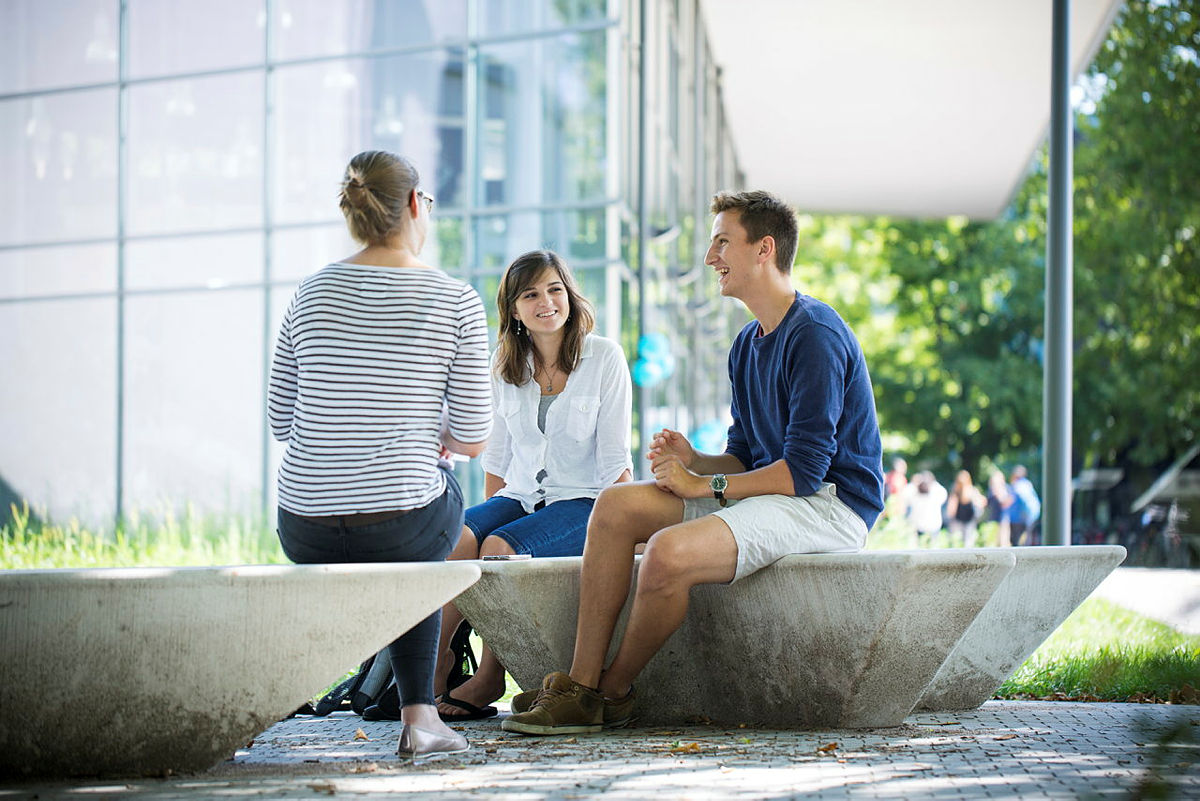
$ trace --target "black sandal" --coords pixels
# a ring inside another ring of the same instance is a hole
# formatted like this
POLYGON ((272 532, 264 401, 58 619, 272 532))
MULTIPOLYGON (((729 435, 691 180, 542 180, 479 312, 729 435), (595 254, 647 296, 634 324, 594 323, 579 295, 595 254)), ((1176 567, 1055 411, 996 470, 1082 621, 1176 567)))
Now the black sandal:
POLYGON ((447 690, 437 701, 465 710, 468 714, 458 715, 449 715, 439 712, 440 718, 446 722, 464 721, 484 719, 493 717, 498 714, 497 708, 491 705, 480 707, 463 700, 452 697, 447 690))

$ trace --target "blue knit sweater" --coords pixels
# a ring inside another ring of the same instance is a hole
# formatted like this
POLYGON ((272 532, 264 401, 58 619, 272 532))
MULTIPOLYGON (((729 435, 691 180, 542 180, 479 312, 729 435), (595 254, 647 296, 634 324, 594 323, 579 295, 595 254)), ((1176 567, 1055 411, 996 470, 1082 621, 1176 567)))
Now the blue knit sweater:
POLYGON ((813 495, 824 481, 836 485, 838 497, 863 518, 869 530, 884 508, 882 449, 870 379, 861 348, 849 327, 829 305, 797 292, 795 301, 776 330, 762 337, 758 321, 752 321, 737 335, 729 355, 733 423, 729 430, 726 452, 736 457, 748 470, 762 468, 783 458, 792 474, 795 496, 813 495))

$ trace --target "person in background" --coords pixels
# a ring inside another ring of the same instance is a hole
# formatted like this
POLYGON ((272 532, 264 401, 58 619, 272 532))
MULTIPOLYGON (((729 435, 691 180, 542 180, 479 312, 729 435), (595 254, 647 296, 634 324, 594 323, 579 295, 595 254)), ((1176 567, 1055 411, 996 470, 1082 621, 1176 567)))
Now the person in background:
POLYGON ((916 533, 916 545, 920 546, 922 536, 930 537, 943 529, 943 508, 948 496, 946 489, 936 479, 932 471, 923 471, 914 476, 907 489, 907 497, 908 501, 907 516, 916 533))
POLYGON ((884 517, 890 519, 904 516, 907 508, 907 501, 905 495, 908 484, 906 460, 901 457, 894 457, 891 469, 884 475, 885 500, 884 517))
POLYGON ((987 503, 986 499, 974 484, 969 471, 963 469, 957 473, 954 484, 949 494, 946 507, 946 515, 950 534, 966 548, 975 547, 979 522, 987 503))
POLYGON ((889 470, 885 476, 885 487, 887 496, 890 497, 898 494, 904 491, 908 484, 907 473, 907 464, 906 460, 900 457, 896 457, 893 461, 891 470, 889 470))
POLYGON ((1039 533, 1037 525, 1040 519, 1041 502, 1032 482, 1028 479, 1026 468, 1018 464, 1013 470, 1010 477, 1010 489, 1013 499, 1011 514, 1011 541, 1013 545, 1037 545, 1040 541, 1039 533))
MULTIPOLYGON (((421 260, 434 200, 420 188, 418 171, 403 157, 380 150, 357 154, 346 168, 339 204, 352 235, 364 248, 302 280, 283 318, 270 375, 268 412, 274 436, 286 445, 278 476, 278 532, 284 553, 295 563, 396 562, 440 562, 451 552, 462 530, 464 498, 446 459, 453 453, 473 457, 483 452, 492 422, 485 311, 476 290, 421 260)), ((390 643, 386 650, 398 683, 403 723, 397 749, 399 755, 419 761, 468 751, 469 743, 439 720, 433 694, 440 621, 439 610, 390 643)))
MULTIPOLYGON (((492 364, 492 385, 495 411, 493 436, 482 459, 487 501, 467 510, 461 536, 450 559, 474 559, 483 556, 528 555, 532 557, 580 556, 583 552, 588 519, 597 496, 606 487, 631 480, 632 383, 624 354, 618 342, 594 334, 594 313, 564 261, 553 251, 537 250, 518 256, 503 274, 498 291, 499 340, 492 364)), ((504 667, 485 645, 476 674, 452 692, 445 686, 452 664, 450 641, 462 618, 452 603, 444 608, 438 680, 441 684, 440 713, 446 721, 486 718, 497 714, 492 705, 505 691, 504 667)))
POLYGON ((998 543, 1000 547, 1008 547, 1012 544, 1011 539, 1011 510, 1013 503, 1013 497, 1002 471, 993 468, 988 478, 988 492, 986 500, 988 519, 998 523, 998 543))

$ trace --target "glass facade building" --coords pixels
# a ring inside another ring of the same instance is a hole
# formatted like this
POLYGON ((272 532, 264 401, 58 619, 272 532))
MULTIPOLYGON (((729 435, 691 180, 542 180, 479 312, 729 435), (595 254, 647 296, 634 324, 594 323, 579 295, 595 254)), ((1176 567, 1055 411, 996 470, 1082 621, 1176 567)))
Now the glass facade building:
MULTIPOLYGON (((277 326, 298 279, 355 250, 336 207, 338 184, 349 156, 364 149, 389 149, 412 158, 438 205, 425 259, 474 284, 490 309, 501 272, 513 256, 539 246, 564 254, 598 309, 599 332, 622 342, 638 383, 633 451, 642 453, 641 434, 666 424, 693 433, 701 446, 720 447, 729 400, 724 357, 733 333, 748 317, 739 303, 721 299, 704 260, 712 192, 741 185, 735 150, 724 123, 719 82, 697 0, 8 0, 0 5, 0 354, 0 494, 61 519, 73 515, 92 522, 189 503, 207 511, 249 514, 272 508, 279 449, 265 421, 265 385, 277 326)), ((471 500, 481 497, 477 466, 462 467, 471 500)))

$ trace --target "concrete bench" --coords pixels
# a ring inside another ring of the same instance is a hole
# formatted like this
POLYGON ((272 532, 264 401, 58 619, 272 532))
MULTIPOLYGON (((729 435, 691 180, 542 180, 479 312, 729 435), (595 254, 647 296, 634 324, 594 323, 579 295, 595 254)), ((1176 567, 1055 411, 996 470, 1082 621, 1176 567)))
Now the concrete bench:
MULTIPOLYGON (((732 586, 712 585, 693 588, 687 619, 637 679, 639 722, 668 725, 697 719, 788 727, 870 728, 896 726, 920 703, 930 708, 980 704, 1125 556, 1120 546, 931 550, 790 556, 732 586), (956 692, 957 685, 970 685, 969 691, 956 692)), ((455 601, 524 690, 536 687, 547 672, 569 668, 574 644, 581 558, 561 558, 514 562, 480 562, 483 577, 455 601)), ((631 603, 627 603, 616 630, 621 635, 631 603)))
POLYGON ((79 775, 152 774, 206 769, 222 760, 333 681, 355 663, 383 647, 474 582, 481 572, 473 562, 440 564, 394 564, 0 571, 0 775, 79 775))
POLYGON ((959 710, 976 708, 986 701, 1123 560, 1126 552, 1122 546, 1037 546, 1011 549, 1016 557, 1015 567, 967 630, 928 686, 918 704, 920 710, 959 710))

